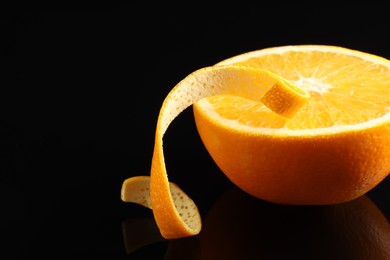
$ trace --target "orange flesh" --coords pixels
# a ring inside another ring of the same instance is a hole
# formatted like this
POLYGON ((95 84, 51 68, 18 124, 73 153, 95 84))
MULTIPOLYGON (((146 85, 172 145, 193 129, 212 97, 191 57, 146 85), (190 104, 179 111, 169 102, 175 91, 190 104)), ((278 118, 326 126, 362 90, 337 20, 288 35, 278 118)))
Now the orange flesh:
MULTIPOLYGON (((360 123, 383 116, 389 112, 390 102, 390 69, 382 65, 365 61, 357 57, 334 54, 323 55, 316 51, 303 53, 291 51, 282 55, 272 54, 244 61, 244 65, 261 68, 272 72, 292 82, 310 93, 311 97, 294 117, 286 122, 273 113, 261 103, 255 100, 250 100, 232 96, 224 96, 224 101, 220 102, 222 96, 216 96, 208 99, 217 113, 226 118, 236 120, 240 123, 255 127, 279 128, 283 127, 289 129, 306 129, 323 128, 338 125, 348 125, 360 123), (363 77, 365 80, 364 84, 360 81, 363 77), (372 77, 367 79, 369 73, 372 77)), ((240 65, 239 61, 234 65, 240 65)))

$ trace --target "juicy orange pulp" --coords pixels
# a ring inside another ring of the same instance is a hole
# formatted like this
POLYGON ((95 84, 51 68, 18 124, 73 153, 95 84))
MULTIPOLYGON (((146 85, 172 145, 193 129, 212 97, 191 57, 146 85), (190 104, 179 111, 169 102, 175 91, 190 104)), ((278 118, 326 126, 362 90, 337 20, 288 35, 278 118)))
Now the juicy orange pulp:
MULTIPOLYGON (((334 126, 349 125, 361 123, 383 116, 389 112, 390 102, 390 72, 389 61, 365 53, 361 58, 358 52, 345 53, 345 49, 329 46, 299 46, 287 48, 273 48, 246 54, 246 58, 241 60, 237 57, 221 62, 217 65, 240 65, 268 70, 294 83, 301 88, 309 92, 311 97, 302 109, 290 120, 283 126, 288 129, 313 129, 334 126)), ((251 125, 250 119, 246 124, 251 125)))

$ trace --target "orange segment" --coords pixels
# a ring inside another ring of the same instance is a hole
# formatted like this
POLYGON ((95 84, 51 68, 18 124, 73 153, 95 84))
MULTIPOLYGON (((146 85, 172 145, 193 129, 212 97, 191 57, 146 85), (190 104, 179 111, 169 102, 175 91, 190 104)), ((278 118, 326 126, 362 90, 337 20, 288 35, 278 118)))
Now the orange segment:
POLYGON ((196 105, 201 104, 204 108, 208 107, 210 113, 214 112, 218 114, 223 115, 224 119, 222 120, 230 120, 238 122, 242 126, 244 125, 254 127, 279 128, 283 127, 287 120, 286 118, 281 116, 274 113, 267 107, 263 103, 252 100, 238 96, 232 95, 214 95, 205 99, 198 101, 196 105))
MULTIPOLYGON (((254 99, 257 104, 267 91, 271 90, 276 93, 290 93, 288 102, 281 104, 285 107, 281 111, 294 111, 288 106, 295 106, 305 101, 302 97, 303 91, 291 90, 285 90, 291 86, 281 78, 267 71, 258 69, 234 66, 223 66, 221 67, 210 67, 201 69, 189 75, 175 86, 165 99, 161 108, 156 129, 155 142, 150 179, 144 176, 133 177, 124 181, 122 188, 122 200, 135 203, 152 208, 155 219, 163 237, 170 239, 194 235, 199 233, 201 229, 201 218, 194 202, 176 185, 169 183, 164 160, 163 149, 163 136, 169 125, 184 109, 203 98, 219 94, 238 95, 248 99, 254 99), (274 90, 277 85, 277 91, 274 90), (148 188, 150 184, 150 192, 148 188)), ((268 102, 270 107, 278 107, 273 103, 281 101, 267 97, 268 102)))

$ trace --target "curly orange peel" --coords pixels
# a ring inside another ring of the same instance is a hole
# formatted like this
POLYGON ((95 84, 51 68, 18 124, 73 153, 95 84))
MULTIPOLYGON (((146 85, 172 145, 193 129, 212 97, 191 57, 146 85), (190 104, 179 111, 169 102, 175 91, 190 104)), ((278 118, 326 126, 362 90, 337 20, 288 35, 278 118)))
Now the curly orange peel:
POLYGON ((150 176, 137 176, 126 179, 123 183, 121 191, 121 199, 126 202, 132 202, 152 209, 157 224, 163 237, 167 239, 172 239, 186 237, 198 234, 202 228, 201 217, 197 207, 193 200, 175 184, 169 182, 165 164, 163 148, 163 137, 171 122, 185 109, 201 99, 212 95, 225 94, 238 95, 249 99, 261 101, 270 109, 284 117, 291 118, 309 98, 309 94, 286 80, 268 71, 248 67, 232 66, 216 66, 199 69, 187 76, 172 89, 165 99, 160 110, 156 127, 154 149, 150 176))

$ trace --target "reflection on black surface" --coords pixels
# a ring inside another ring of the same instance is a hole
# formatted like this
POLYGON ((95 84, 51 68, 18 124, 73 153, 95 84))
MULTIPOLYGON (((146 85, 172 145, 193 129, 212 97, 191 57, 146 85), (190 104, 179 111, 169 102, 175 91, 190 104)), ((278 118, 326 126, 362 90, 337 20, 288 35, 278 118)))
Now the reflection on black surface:
POLYGON ((152 217, 148 218, 132 218, 125 221, 122 224, 123 239, 124 241, 125 249, 128 254, 133 252, 142 247, 152 244, 165 241, 165 239, 161 236, 156 224, 156 223, 152 217))
MULTIPOLYGON (((353 201, 337 205, 321 206, 290 206, 273 204, 256 199, 233 187, 218 199, 204 218, 202 231, 198 236, 182 239, 166 241, 164 259, 285 259, 285 257, 304 259, 390 259, 390 226, 388 221, 382 213, 367 196, 363 196, 353 201)), ((143 223, 137 222, 137 227, 123 223, 124 241, 129 253, 146 244, 164 240, 159 234, 153 219, 145 219, 143 223)))
POLYGON ((155 257, 160 256, 161 258, 173 260, 175 259, 179 260, 184 259, 192 260, 199 259, 200 249, 199 239, 198 236, 172 240, 167 240, 162 237, 159 231, 155 221, 152 216, 148 217, 129 219, 123 222, 122 223, 122 231, 124 244, 127 254, 131 254, 134 256, 139 256, 146 259, 150 257, 155 257), (140 253, 141 250, 145 251, 140 253), (163 251, 161 255, 161 251, 163 251))

